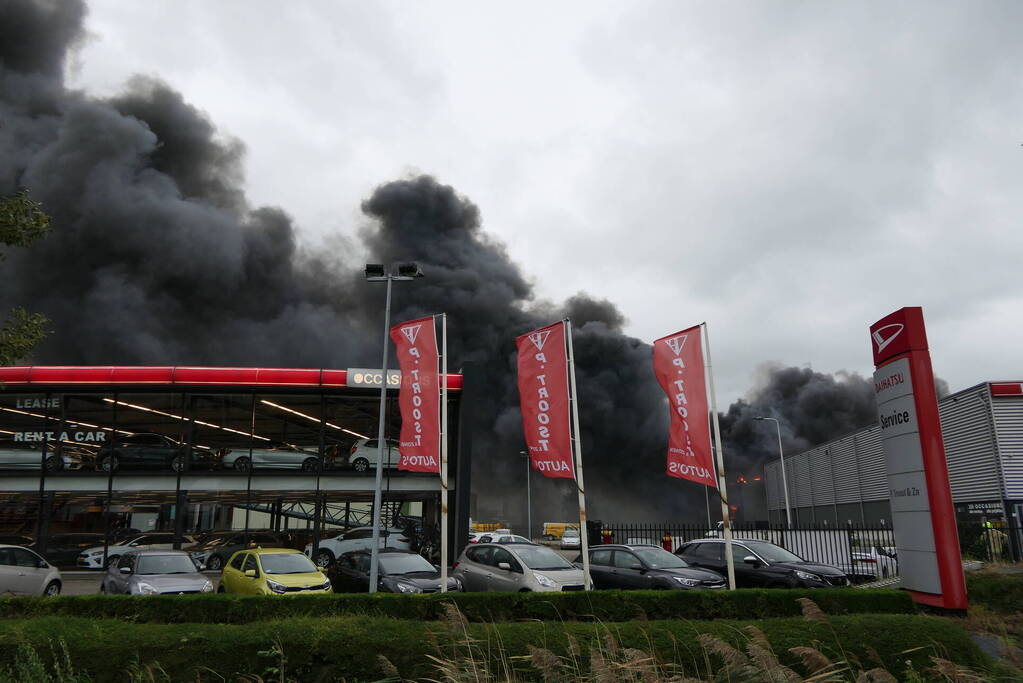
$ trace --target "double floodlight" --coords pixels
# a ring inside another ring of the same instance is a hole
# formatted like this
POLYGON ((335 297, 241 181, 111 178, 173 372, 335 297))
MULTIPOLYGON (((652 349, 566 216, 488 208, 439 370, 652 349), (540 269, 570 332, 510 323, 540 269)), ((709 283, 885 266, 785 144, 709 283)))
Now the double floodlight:
POLYGON ((366 264, 365 269, 365 274, 367 281, 405 280, 411 280, 425 276, 419 265, 413 262, 397 263, 395 267, 389 274, 384 264, 366 264))

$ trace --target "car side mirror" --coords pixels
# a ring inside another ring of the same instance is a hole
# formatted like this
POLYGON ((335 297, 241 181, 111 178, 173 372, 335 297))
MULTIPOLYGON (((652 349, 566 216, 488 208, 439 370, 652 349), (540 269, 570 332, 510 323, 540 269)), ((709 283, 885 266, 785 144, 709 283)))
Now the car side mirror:
POLYGON ((751 565, 755 567, 761 564, 759 559, 751 555, 750 555, 743 558, 743 562, 751 565))
POLYGON ((119 573, 126 575, 131 573, 131 569, 128 567, 123 567, 119 568, 119 573))
POLYGON ((255 578, 256 576, 256 572, 254 569, 244 570, 244 576, 251 578, 255 578))
POLYGON ((507 562, 499 562, 497 566, 500 570, 501 569, 508 571, 511 571, 511 565, 507 562))

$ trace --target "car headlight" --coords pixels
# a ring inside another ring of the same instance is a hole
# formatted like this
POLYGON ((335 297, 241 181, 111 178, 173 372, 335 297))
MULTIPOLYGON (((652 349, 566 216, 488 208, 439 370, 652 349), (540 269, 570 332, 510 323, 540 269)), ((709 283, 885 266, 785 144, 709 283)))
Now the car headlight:
POLYGON ((794 572, 797 577, 802 580, 808 581, 823 582, 822 578, 816 574, 795 570, 794 572))
POLYGON ((323 584, 317 587, 318 589, 325 590, 329 590, 331 587, 331 582, 329 579, 325 579, 323 584))
POLYGON ((147 583, 141 582, 136 585, 138 595, 145 595, 158 594, 159 592, 157 588, 147 583))
POLYGON ((202 587, 201 590, 202 593, 206 593, 213 592, 214 589, 212 584, 208 579, 202 587))
POLYGON ((420 593, 421 589, 413 585, 400 582, 395 582, 395 586, 399 592, 404 593, 420 593))
POLYGON ((538 573, 534 573, 534 577, 537 582, 544 587, 548 587, 552 588, 556 586, 556 583, 545 575, 538 573))
POLYGON ((454 590, 460 592, 464 592, 464 587, 462 581, 457 577, 453 577, 453 579, 455 586, 454 590))
POLYGON ((286 592, 286 588, 284 585, 268 579, 267 578, 266 583, 267 586, 273 593, 282 594, 286 592))
POLYGON ((699 585, 700 581, 697 579, 674 576, 674 580, 684 586, 689 587, 695 587, 699 585))

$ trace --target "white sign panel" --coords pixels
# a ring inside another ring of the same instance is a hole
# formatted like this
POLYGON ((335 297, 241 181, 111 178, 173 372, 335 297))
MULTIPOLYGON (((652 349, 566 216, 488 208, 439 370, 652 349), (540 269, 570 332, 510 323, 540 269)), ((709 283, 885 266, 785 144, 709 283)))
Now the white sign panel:
POLYGON ((923 462, 918 422, 908 357, 883 366, 874 372, 874 381, 881 432, 881 437, 886 456, 889 492, 893 519, 893 527, 904 588, 938 594, 942 592, 937 566, 936 550, 923 462))

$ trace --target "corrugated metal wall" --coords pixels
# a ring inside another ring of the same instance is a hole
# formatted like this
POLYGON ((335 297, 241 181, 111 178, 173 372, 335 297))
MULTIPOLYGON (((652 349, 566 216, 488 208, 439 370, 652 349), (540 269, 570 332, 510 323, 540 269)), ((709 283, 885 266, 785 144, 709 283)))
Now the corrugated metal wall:
POLYGON ((1007 500, 1023 501, 1023 397, 994 397, 992 404, 999 446, 1001 450, 1007 500))
MULTIPOLYGON (((991 409, 996 421, 1008 499, 1023 500, 1023 397, 996 397, 991 408, 989 388, 986 383, 944 398, 938 403, 954 502, 999 500, 1000 495, 996 459, 998 451, 991 428, 991 409)), ((865 502, 889 500, 886 465, 879 426, 874 425, 841 438, 785 458, 790 498, 794 508, 865 502)), ((781 510, 784 506, 779 464, 776 459, 765 467, 769 510, 781 510)))
POLYGON ((1000 483, 997 468, 997 452, 991 428, 991 421, 988 403, 988 386, 984 384, 948 397, 939 401, 939 414, 941 421, 950 481, 954 502, 989 501, 1000 499, 1000 483))

